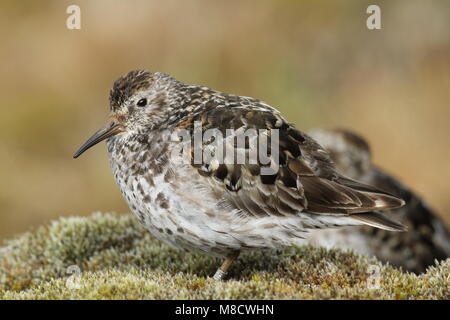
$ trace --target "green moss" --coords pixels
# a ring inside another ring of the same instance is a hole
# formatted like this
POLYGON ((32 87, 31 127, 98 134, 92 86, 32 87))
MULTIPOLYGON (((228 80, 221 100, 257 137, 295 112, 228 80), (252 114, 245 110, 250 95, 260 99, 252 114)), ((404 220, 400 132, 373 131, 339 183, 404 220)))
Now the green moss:
POLYGON ((286 249, 281 254, 271 251, 243 254, 232 269, 229 281, 215 281, 209 278, 221 262, 219 259, 173 249, 156 240, 130 216, 97 213, 88 218, 64 218, 8 241, 0 251, 0 299, 7 299, 450 299, 449 290, 450 259, 443 261, 428 269, 426 273, 418 276, 381 263, 374 259, 348 252, 306 246, 286 249), (372 275, 378 282, 379 288, 371 289, 367 287, 372 275))

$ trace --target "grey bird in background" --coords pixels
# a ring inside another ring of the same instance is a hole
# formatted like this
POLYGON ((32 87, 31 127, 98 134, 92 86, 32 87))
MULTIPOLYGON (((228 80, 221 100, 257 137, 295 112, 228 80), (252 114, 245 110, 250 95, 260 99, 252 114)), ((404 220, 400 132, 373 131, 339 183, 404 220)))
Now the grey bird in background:
POLYGON ((116 181, 132 212, 154 236, 177 248, 199 251, 206 254, 222 257, 226 260, 214 275, 216 279, 222 279, 241 251, 276 248, 298 244, 308 236, 308 230, 353 225, 368 225, 393 231, 403 231, 405 227, 380 213, 371 212, 403 206, 404 201, 381 190, 345 177, 337 172, 326 151, 311 138, 286 121, 276 109, 255 98, 232 95, 201 86, 185 84, 163 73, 138 70, 131 72, 115 81, 110 93, 110 113, 107 124, 86 141, 73 156, 77 157, 99 142, 106 139, 110 163, 116 181), (243 144, 236 143, 234 138, 220 147, 214 144, 217 139, 205 138, 207 132, 225 133, 232 129, 236 134, 253 132, 252 140, 262 138, 269 140, 264 151, 268 161, 249 162, 247 155, 252 151, 248 140, 243 144), (206 161, 200 156, 200 162, 196 161, 195 149, 208 150, 216 156, 225 150, 226 155, 244 155, 245 162, 206 161), (191 146, 191 140, 186 144, 172 134, 182 132, 193 138, 194 156, 184 162, 182 150, 191 146), (200 123, 200 146, 195 140, 197 123, 200 123), (278 170, 270 170, 275 163, 278 170), (273 139, 276 143, 272 149, 273 139))
POLYGON ((318 129, 308 132, 316 141, 328 151, 338 170, 349 177, 376 187, 405 200, 406 206, 391 210, 392 216, 408 227, 408 232, 396 233, 386 232, 380 229, 362 227, 322 230, 314 231, 310 240, 315 245, 330 247, 352 248, 361 253, 375 256, 383 261, 416 273, 423 273, 429 265, 433 265, 435 259, 442 260, 450 257, 450 234, 444 223, 421 198, 398 180, 375 165, 371 161, 371 153, 368 143, 360 136, 350 131, 339 129, 331 130, 318 129))

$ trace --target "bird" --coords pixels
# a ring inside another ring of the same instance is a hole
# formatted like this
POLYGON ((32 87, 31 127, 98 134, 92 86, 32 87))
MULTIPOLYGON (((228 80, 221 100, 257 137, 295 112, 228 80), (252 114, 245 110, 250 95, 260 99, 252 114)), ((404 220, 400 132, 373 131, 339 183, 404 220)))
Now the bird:
POLYGON ((418 274, 422 273, 437 260, 444 260, 450 257, 450 233, 446 225, 426 202, 409 187, 387 172, 372 163, 372 153, 368 142, 360 135, 350 130, 339 128, 337 129, 316 129, 309 131, 310 135, 328 151, 332 160, 340 172, 354 179, 377 187, 405 200, 406 205, 400 208, 390 210, 389 214, 395 215, 397 220, 408 227, 408 232, 402 233, 387 232, 383 230, 363 227, 343 228, 338 229, 313 231, 310 239, 311 243, 318 246, 337 247, 345 249, 351 248, 365 255, 376 256, 379 260, 418 274))
POLYGON ((391 231, 405 231, 405 227, 377 211, 400 207, 405 204, 403 200, 379 189, 346 177, 337 171, 326 150, 307 134, 297 129, 294 124, 289 122, 273 107, 259 99, 226 93, 203 86, 182 83, 166 73, 135 69, 118 78, 114 83, 109 95, 110 112, 105 125, 91 136, 72 156, 76 158, 101 141, 106 140, 109 162, 116 182, 131 211, 145 228, 157 238, 177 248, 223 258, 223 262, 214 274, 212 279, 223 280, 241 252, 280 248, 304 244, 309 230, 352 225, 367 225, 391 231))

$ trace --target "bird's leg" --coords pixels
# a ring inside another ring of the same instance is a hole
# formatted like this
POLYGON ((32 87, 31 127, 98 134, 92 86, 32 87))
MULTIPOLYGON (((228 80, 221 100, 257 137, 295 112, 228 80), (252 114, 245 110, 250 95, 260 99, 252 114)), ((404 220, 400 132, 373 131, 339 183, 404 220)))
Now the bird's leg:
POLYGON ((235 253, 228 255, 223 263, 217 270, 213 277, 214 280, 222 280, 227 274, 227 272, 230 267, 234 261, 238 258, 239 254, 239 252, 238 252, 236 253, 235 253))

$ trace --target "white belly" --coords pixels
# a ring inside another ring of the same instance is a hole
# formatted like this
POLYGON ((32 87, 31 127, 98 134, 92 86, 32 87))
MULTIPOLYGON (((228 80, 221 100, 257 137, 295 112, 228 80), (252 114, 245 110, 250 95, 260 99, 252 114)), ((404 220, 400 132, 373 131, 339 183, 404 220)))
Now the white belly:
POLYGON ((310 215, 304 212, 297 215, 287 216, 252 216, 238 209, 228 200, 225 188, 215 188, 189 164, 173 164, 163 155, 154 156, 152 161, 143 161, 144 154, 133 154, 134 161, 122 161, 121 157, 130 156, 129 154, 122 154, 120 149, 111 149, 114 154, 110 158, 110 163, 117 183, 132 212, 147 229, 156 237, 176 247, 200 251, 207 254, 223 256, 235 251, 276 248, 287 246, 304 244, 307 233, 307 228, 321 228, 334 223, 333 217, 310 215))
POLYGON ((212 255, 224 256, 234 251, 257 249, 275 248, 304 243, 305 232, 299 217, 261 217, 255 218, 249 217, 226 203, 225 199, 218 199, 209 186, 198 183, 198 177, 192 177, 190 172, 195 173, 190 166, 185 166, 185 173, 182 167, 177 167, 176 184, 165 182, 164 173, 156 175, 141 175, 126 177, 121 176, 113 162, 112 168, 121 191, 132 212, 147 229, 157 238, 173 246, 198 251, 212 255))

